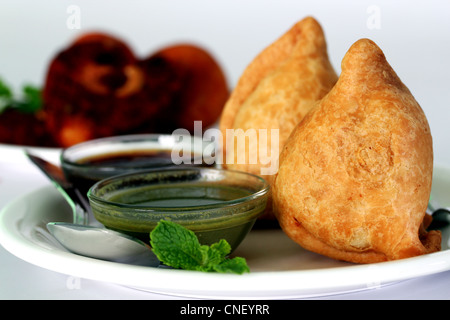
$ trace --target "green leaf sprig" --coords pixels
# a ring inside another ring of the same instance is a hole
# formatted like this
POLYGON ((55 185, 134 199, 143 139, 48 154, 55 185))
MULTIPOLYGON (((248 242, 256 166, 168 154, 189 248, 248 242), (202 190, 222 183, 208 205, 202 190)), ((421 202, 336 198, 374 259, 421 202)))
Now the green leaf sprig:
POLYGON ((8 85, 0 79, 0 113, 8 108, 14 108, 19 111, 25 113, 33 113, 37 111, 41 108, 42 104, 41 89, 35 87, 31 85, 27 85, 23 86, 21 96, 17 98, 14 96, 12 91, 8 85))
POLYGON ((213 272, 243 274, 250 271, 245 259, 240 257, 228 258, 227 255, 231 252, 231 248, 227 241, 223 239, 209 246, 200 244, 195 233, 172 221, 161 220, 150 234, 150 241, 153 251, 161 262, 174 268, 207 272, 213 272))

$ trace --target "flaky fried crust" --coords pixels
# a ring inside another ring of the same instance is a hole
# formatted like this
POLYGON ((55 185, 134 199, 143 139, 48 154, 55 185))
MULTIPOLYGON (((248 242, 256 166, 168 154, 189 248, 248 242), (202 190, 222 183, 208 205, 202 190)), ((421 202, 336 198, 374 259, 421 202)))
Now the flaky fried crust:
POLYGON ((313 17, 307 17, 297 23, 283 35, 260 53, 248 66, 243 73, 225 106, 221 116, 220 127, 224 140, 223 144, 224 168, 244 171, 263 176, 271 184, 273 175, 261 173, 261 167, 267 167, 258 155, 271 155, 271 148, 277 152, 274 158, 277 168, 279 152, 293 129, 303 118, 311 108, 314 102, 320 99, 330 90, 337 80, 337 76, 329 61, 324 33, 318 22, 313 17), (234 151, 227 147, 227 143, 232 143, 231 139, 226 140, 227 134, 227 129, 241 129, 245 132, 252 130, 267 129, 268 144, 260 143, 259 131, 255 143, 240 144, 234 142, 234 151), (278 139, 272 139, 271 129, 278 130, 278 139), (245 153, 245 161, 239 161, 237 157, 245 153), (257 161, 251 161, 257 157, 257 161))
POLYGON ((422 226, 431 188, 433 164, 432 138, 427 120, 419 104, 388 63, 381 49, 373 42, 367 39, 362 39, 351 45, 342 62, 342 72, 336 85, 317 105, 293 131, 280 157, 280 165, 273 189, 273 197, 275 213, 282 228, 289 237, 307 249, 336 259, 359 263, 369 263, 411 257, 440 250, 441 237, 438 231, 424 232, 422 226))

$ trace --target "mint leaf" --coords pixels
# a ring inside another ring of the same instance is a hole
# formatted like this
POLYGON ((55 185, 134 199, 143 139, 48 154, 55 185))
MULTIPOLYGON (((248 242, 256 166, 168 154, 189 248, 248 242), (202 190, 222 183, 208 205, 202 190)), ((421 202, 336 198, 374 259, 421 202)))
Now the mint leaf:
POLYGON ((181 226, 169 221, 161 220, 156 227, 151 233, 151 245, 155 254, 159 260, 163 262, 167 265, 176 268, 183 268, 193 270, 199 265, 201 265, 203 260, 203 255, 201 250, 201 246, 195 234, 191 231, 186 229, 184 231, 181 226))
POLYGON ((154 252, 160 261, 169 266, 182 269, 209 272, 234 273, 240 274, 250 271, 244 258, 237 257, 229 260, 226 256, 231 252, 231 248, 226 240, 222 239, 218 242, 208 246, 200 244, 195 233, 178 224, 165 220, 161 220, 150 234, 150 243, 154 252))
POLYGON ((223 261, 226 257, 231 251, 231 247, 226 240, 222 239, 218 242, 213 244, 209 247, 208 248, 208 259, 212 265, 218 264, 223 261))
POLYGON ((220 241, 209 246, 204 245, 200 247, 202 254, 203 259, 201 263, 196 269, 200 271, 215 271, 215 266, 219 264, 226 259, 226 256, 231 252, 231 248, 227 241, 222 238, 220 241))
POLYGON ((248 267, 245 259, 240 257, 234 257, 236 258, 228 259, 223 261, 219 264, 215 266, 214 265, 214 269, 218 272, 225 273, 234 273, 241 274, 245 272, 250 272, 249 267, 248 267))

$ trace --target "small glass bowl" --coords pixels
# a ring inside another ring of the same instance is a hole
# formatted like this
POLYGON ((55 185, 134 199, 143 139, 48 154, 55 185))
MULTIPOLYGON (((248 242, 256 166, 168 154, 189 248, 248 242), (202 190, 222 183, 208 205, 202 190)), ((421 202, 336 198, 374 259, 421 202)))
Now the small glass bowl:
POLYGON ((193 136, 177 136, 165 134, 138 134, 134 135, 126 135, 103 138, 87 141, 73 146, 63 150, 60 157, 61 165, 66 178, 80 190, 82 194, 86 195, 91 186, 103 179, 117 175, 143 170, 173 166, 180 164, 198 166, 210 166, 214 165, 215 148, 212 152, 204 153, 205 148, 212 148, 201 137, 193 136), (171 156, 173 150, 177 151, 176 157, 171 156), (111 157, 115 157, 113 161, 111 157))
POLYGON ((255 175, 242 172, 211 168, 191 167, 187 168, 171 168, 127 174, 106 179, 95 184, 88 192, 88 197, 95 218, 106 227, 112 229, 130 234, 144 241, 149 242, 149 234, 160 220, 164 219, 173 221, 191 230, 196 233, 200 243, 209 245, 223 239, 227 240, 233 250, 238 246, 252 228, 256 220, 265 210, 270 189, 269 184, 263 179, 255 175))

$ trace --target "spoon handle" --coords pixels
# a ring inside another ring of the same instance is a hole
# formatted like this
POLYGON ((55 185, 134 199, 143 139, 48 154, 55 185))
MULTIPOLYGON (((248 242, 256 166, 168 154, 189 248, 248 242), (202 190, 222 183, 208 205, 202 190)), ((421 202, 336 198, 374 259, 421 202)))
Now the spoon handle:
POLYGON ((73 211, 73 223, 76 224, 87 225, 89 222, 89 214, 90 206, 84 198, 80 193, 78 189, 65 187, 65 189, 56 183, 54 183, 55 186, 71 207, 73 211))
POLYGON ((34 164, 47 176, 57 189, 63 196, 73 210, 73 222, 77 224, 89 224, 89 219, 90 205, 77 188, 76 188, 66 179, 62 169, 58 166, 30 153, 28 150, 25 150, 25 154, 30 160, 34 164))

